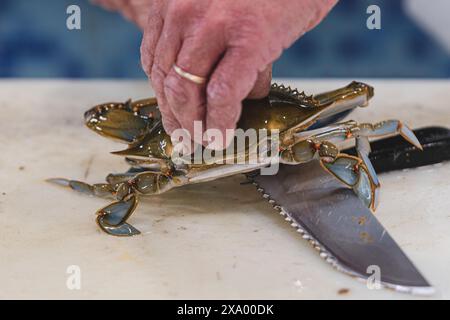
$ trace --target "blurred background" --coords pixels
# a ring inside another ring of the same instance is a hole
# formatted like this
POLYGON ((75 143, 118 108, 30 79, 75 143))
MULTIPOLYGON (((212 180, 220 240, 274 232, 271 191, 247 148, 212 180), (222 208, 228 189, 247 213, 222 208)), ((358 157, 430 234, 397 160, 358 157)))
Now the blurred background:
MULTIPOLYGON (((341 0, 326 19, 315 29, 304 36, 283 54, 274 67, 274 77, 348 77, 352 78, 371 77, 403 77, 450 78, 450 0, 341 0), (366 12, 368 5, 378 5, 381 10, 381 30, 369 30, 366 26, 366 21, 369 16, 366 12)), ((141 39, 141 32, 117 13, 106 11, 85 0, 0 0, 0 77, 53 77, 76 78, 145 78, 140 66, 139 48, 141 39), (81 8, 81 30, 70 30, 66 29, 67 7, 74 4, 81 8)))

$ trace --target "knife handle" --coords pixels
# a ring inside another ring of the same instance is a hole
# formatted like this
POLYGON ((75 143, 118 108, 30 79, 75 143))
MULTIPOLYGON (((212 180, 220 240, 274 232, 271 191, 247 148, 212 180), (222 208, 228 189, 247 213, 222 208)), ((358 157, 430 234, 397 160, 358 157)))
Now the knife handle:
MULTIPOLYGON (((379 173, 418 167, 438 163, 445 161, 450 160, 450 130, 442 127, 427 127, 419 129, 413 131, 423 147, 423 151, 419 150, 410 144, 400 136, 396 136, 378 140, 371 143, 371 152, 369 156, 375 170, 379 173)), ((355 147, 342 151, 351 155, 356 155, 355 147)))

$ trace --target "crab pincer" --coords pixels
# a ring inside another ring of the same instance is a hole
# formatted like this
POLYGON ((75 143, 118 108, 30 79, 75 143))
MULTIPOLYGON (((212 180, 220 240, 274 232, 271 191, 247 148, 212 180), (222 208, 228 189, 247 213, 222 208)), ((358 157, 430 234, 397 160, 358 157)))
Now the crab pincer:
POLYGON ((97 211, 97 216, 96 221, 100 228, 105 232, 111 235, 118 236, 131 236, 140 234, 140 231, 135 228, 131 225, 126 222, 135 209, 138 202, 136 194, 129 194, 121 200, 112 203, 97 211))

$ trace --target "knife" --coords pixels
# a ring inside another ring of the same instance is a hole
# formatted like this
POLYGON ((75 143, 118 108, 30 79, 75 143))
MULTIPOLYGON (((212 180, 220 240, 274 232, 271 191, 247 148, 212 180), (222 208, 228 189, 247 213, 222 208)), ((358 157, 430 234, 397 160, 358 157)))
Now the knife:
POLYGON ((435 290, 420 273, 372 213, 351 190, 344 187, 337 180, 322 169, 318 162, 313 161, 300 166, 280 165, 277 175, 262 175, 254 176, 252 182, 262 194, 284 218, 292 224, 304 239, 308 240, 324 259, 339 271, 367 280, 371 274, 366 273, 374 266, 380 270, 380 285, 399 291, 427 295, 432 294, 435 290))
MULTIPOLYGON (((370 143, 372 151, 369 156, 376 172, 381 173, 392 171, 418 167, 442 162, 450 160, 450 130, 443 127, 427 127, 414 130, 414 133, 423 147, 423 152, 413 147, 406 141, 399 136, 395 136, 378 140, 370 143)), ((356 155, 355 147, 342 151, 351 155, 356 155)))
MULTIPOLYGON (((421 295, 430 295, 434 293, 434 289, 422 275, 373 214, 350 189, 344 187, 333 177, 324 171, 317 162, 313 161, 299 166, 281 165, 276 175, 259 175, 255 173, 246 175, 257 189, 292 226, 296 228, 302 237, 310 242, 322 258, 340 271, 367 281, 372 274, 367 272, 375 267, 379 272, 379 285, 398 291, 421 295)), ((450 130, 444 128, 432 127, 416 130, 415 133, 424 147, 424 151, 420 153, 413 150, 398 137, 386 138, 373 143, 370 157, 374 166, 380 172, 409 168, 439 162, 450 159, 450 130)), ((344 152, 355 152, 350 149, 344 152)))

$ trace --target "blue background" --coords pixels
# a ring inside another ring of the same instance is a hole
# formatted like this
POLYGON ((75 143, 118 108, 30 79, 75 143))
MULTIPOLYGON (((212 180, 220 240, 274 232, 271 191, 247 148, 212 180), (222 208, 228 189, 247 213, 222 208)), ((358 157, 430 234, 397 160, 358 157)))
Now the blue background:
MULTIPOLYGON (((145 76, 140 67, 139 50, 141 35, 139 30, 116 13, 109 12, 93 5, 86 0, 75 1, 61 0, 0 0, 0 77, 58 77, 81 78, 140 78, 145 76), (66 28, 66 9, 71 3, 81 6, 82 29, 71 31, 66 28)), ((354 0, 341 0, 326 19, 315 29, 304 36, 285 52, 275 64, 274 75, 281 77, 444 77, 450 77, 450 56, 433 38, 426 34, 405 14, 400 0, 380 0, 376 1, 354 0), (371 4, 380 5, 382 30, 367 30, 366 25, 366 9, 371 4)))

